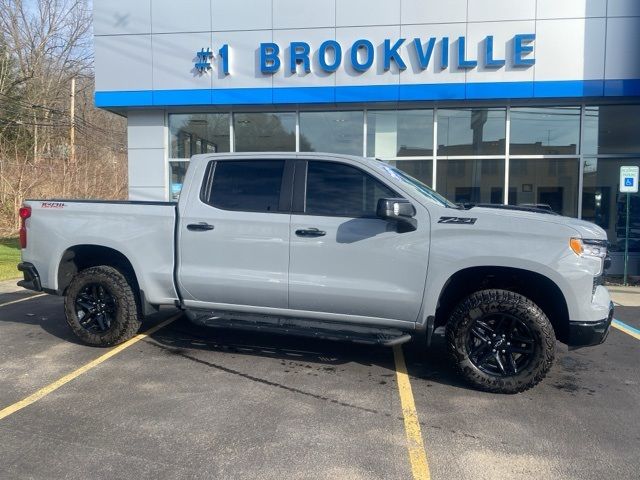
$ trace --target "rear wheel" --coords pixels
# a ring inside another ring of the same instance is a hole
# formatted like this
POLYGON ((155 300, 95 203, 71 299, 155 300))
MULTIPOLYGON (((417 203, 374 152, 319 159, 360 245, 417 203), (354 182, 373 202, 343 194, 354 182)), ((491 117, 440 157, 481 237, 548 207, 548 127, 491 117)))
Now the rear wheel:
POLYGON ((536 304, 522 295, 507 290, 483 290, 470 295, 456 307, 447 326, 447 343, 452 358, 460 374, 471 384, 478 389, 499 393, 516 393, 529 389, 541 381, 552 366, 555 350, 555 337, 552 326, 544 313, 536 304))
POLYGON ((134 336, 140 327, 140 311, 136 297, 130 283, 122 273, 113 267, 105 266, 99 266, 83 270, 74 277, 70 284, 65 297, 65 311, 67 322, 76 336, 85 343, 94 346, 111 346, 125 341, 134 336))

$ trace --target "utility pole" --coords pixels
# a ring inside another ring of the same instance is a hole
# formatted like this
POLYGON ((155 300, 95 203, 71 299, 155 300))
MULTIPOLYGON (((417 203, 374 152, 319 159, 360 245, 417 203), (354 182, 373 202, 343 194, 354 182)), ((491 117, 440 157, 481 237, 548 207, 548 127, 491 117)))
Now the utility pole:
MULTIPOLYGON (((62 193, 64 197, 66 194, 67 177, 71 175, 73 171, 72 169, 75 162, 75 95, 75 77, 71 77, 70 101, 69 118, 70 122, 69 141, 69 157, 67 162, 63 162, 62 193)), ((69 182, 70 186, 73 182, 69 182)))
POLYGON ((72 77, 71 82, 70 105, 70 162, 72 165, 75 161, 75 81, 75 77, 72 77))
POLYGON ((36 115, 36 114, 34 109, 33 114, 34 131, 33 152, 33 156, 34 164, 37 160, 38 150, 38 127, 36 115))

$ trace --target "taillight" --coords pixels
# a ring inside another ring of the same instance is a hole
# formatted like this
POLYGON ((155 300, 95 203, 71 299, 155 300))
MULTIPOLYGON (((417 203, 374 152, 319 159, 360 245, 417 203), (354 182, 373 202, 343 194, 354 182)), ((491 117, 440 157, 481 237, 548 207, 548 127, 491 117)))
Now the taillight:
POLYGON ((26 220, 30 217, 32 212, 31 207, 28 206, 19 208, 19 216, 21 220, 21 224, 19 234, 20 248, 25 249, 27 245, 27 237, 26 220))

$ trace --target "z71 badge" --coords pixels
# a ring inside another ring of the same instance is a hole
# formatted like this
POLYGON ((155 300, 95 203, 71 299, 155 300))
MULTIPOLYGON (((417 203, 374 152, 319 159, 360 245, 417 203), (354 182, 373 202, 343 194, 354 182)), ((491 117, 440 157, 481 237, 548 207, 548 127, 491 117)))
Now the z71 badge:
POLYGON ((465 217, 440 217, 438 223, 445 224, 460 224, 471 225, 475 224, 477 218, 465 217))
POLYGON ((41 204, 41 208, 64 208, 65 206, 66 205, 62 202, 42 202, 41 204))

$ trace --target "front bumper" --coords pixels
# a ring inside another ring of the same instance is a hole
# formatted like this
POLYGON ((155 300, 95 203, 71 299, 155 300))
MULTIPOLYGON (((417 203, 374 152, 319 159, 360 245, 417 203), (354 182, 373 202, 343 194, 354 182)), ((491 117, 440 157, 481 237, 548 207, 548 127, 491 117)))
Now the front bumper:
POLYGON ((17 285, 26 289, 37 291, 43 291, 42 287, 40 277, 37 270, 33 264, 26 262, 18 264, 18 270, 23 272, 24 279, 17 282, 17 285))
POLYGON ((612 302, 610 302, 608 315, 605 319, 593 322, 569 321, 569 339, 568 344, 569 348, 573 349, 590 346, 599 345, 605 341, 609 332, 614 312, 614 307, 612 302))

